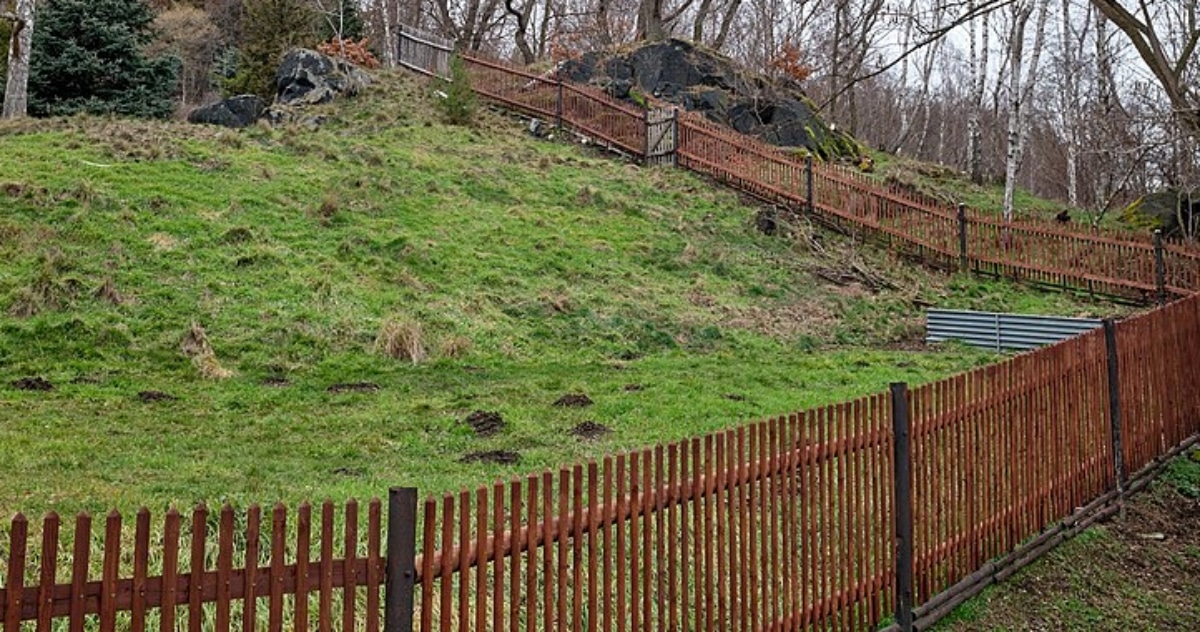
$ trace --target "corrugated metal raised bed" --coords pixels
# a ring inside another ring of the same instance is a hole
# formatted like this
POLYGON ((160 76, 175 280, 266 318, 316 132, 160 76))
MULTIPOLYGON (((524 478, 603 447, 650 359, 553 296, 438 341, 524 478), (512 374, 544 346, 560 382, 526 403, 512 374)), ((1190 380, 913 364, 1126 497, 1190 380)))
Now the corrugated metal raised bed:
POLYGON ((927 312, 927 343, 955 340, 974 346, 1000 351, 1011 350, 1028 350, 1058 342, 1102 326, 1102 321, 1098 319, 1068 318, 954 310, 942 310, 932 309, 927 312))

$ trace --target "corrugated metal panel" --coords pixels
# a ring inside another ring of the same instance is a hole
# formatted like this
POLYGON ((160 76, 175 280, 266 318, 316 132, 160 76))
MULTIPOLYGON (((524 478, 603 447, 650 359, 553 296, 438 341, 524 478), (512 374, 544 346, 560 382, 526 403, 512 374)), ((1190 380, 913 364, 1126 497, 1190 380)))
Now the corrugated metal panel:
POLYGON ((1028 350, 1058 342, 1102 326, 1102 321, 1097 319, 1067 318, 953 310, 928 310, 926 343, 957 340, 970 345, 999 351, 1008 350, 1028 350))

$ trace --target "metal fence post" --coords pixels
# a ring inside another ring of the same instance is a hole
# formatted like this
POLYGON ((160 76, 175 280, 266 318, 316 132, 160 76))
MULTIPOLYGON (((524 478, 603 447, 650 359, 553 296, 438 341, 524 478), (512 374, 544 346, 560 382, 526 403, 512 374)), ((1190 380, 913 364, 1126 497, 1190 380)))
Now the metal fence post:
POLYGON ((1120 386, 1118 352, 1115 325, 1113 319, 1104 319, 1103 324, 1107 353, 1107 364, 1109 405, 1114 472, 1121 511, 1124 511, 1123 499, 1125 494, 1126 484, 1122 438, 1122 423, 1120 403, 1120 386))
POLYGON ((968 239, 967 230, 968 229, 966 211, 966 205, 959 202, 957 215, 959 232, 959 248, 960 272, 965 272, 969 271, 969 263, 967 243, 968 239))
POLYGON ((651 148, 651 142, 650 138, 651 134, 651 108, 643 110, 644 133, 643 154, 643 160, 644 164, 649 164, 651 148))
POLYGON ((906 383, 899 382, 890 384, 894 445, 894 490, 896 541, 896 591, 895 620, 902 632, 911 632, 913 628, 913 536, 911 461, 909 422, 908 388, 906 383))
POLYGON ((391 488, 389 492, 388 515, 385 604, 384 609, 384 632, 412 632, 414 622, 414 601, 415 579, 417 490, 413 488, 391 488))
POLYGON ((1161 229, 1154 230, 1154 244, 1155 266, 1157 294, 1157 301, 1160 306, 1165 305, 1167 301, 1166 280, 1166 274, 1164 257, 1162 233, 1161 229))
POLYGON ((556 71, 555 76, 557 84, 556 87, 557 92, 556 101, 556 129, 561 132, 563 125, 563 108, 564 104, 563 93, 563 80, 560 73, 556 71))
POLYGON ((811 153, 806 156, 806 192, 808 212, 811 214, 815 214, 813 183, 814 179, 814 161, 811 153))

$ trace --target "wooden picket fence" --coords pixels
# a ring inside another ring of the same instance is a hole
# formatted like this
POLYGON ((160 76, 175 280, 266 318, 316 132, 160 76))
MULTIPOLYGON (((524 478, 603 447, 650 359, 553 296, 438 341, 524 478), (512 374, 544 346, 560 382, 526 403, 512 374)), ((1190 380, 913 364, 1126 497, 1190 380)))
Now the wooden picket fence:
POLYGON ((319 523, 314 525, 311 505, 302 504, 295 513, 295 529, 289 529, 287 508, 276 504, 266 517, 257 505, 239 513, 226 504, 214 516, 203 504, 194 509, 188 522, 173 508, 164 515, 162 530, 152 529, 150 511, 138 511, 131 535, 117 511, 106 515, 98 544, 101 553, 99 578, 94 575, 92 517, 85 513, 76 516, 67 549, 63 548, 60 517, 52 512, 40 524, 40 547, 31 552, 29 522, 20 514, 11 523, 4 590, 0 590, 0 616, 5 632, 21 630, 23 621, 34 622, 37 630, 57 629, 56 621, 65 622, 67 630, 191 630, 212 629, 327 630, 380 629, 380 590, 384 583, 385 568, 381 548, 381 502, 368 502, 365 528, 360 536, 359 504, 350 500, 339 514, 328 500, 320 506, 319 523), (59 567, 60 550, 71 550, 67 564, 59 567))
MULTIPOLYGON (((292 529, 285 506, 272 507, 268 525, 261 509, 196 508, 188 521, 171 509, 158 530, 144 509, 129 528, 118 513, 109 514, 98 532, 84 513, 64 535, 60 517, 50 513, 36 530, 21 514, 11 521, 0 593, 3 630, 295 630, 550 631, 873 629, 894 616, 898 630, 926 625, 993 580, 997 581, 1112 510, 1125 493, 1147 481, 1164 459, 1200 438, 1200 391, 1187 382, 1200 368, 1200 297, 1195 249, 1115 232, 1073 233, 1046 223, 1007 224, 872 182, 860 174, 808 162, 683 113, 674 116, 677 164, 747 192, 896 242, 949 265, 965 262, 974 270, 1115 293, 1189 295, 1164 307, 1037 351, 911 390, 901 383, 882 393, 660 446, 417 502, 414 490, 393 490, 385 519, 380 501, 368 502, 365 528, 356 502, 321 505, 318 526, 308 505, 298 507, 292 529)), ((647 149, 647 115, 602 93, 492 61, 466 57, 480 94, 527 113, 554 119, 635 156, 647 149)))
MULTIPOLYGON (((521 67, 474 53, 461 52, 477 93, 505 107, 564 126, 625 154, 652 164, 672 164, 709 177, 738 191, 865 235, 887 240, 890 245, 911 251, 934 265, 1149 303, 1159 303, 1200 290, 1200 248, 1184 242, 1162 243, 1152 235, 1134 231, 1069 225, 1030 217, 1007 223, 990 213, 953 206, 839 165, 816 164, 798 154, 738 133, 694 113, 674 111, 650 97, 657 109, 647 110, 614 98, 600 89, 565 81, 554 71, 538 74, 521 67), (660 129, 668 119, 674 128, 669 135, 660 129), (665 152, 661 141, 668 137, 673 141, 665 152)), ((428 68, 430 55, 449 54, 450 45, 425 34, 422 38, 401 37, 412 61, 405 64, 433 76, 440 73, 428 68)))

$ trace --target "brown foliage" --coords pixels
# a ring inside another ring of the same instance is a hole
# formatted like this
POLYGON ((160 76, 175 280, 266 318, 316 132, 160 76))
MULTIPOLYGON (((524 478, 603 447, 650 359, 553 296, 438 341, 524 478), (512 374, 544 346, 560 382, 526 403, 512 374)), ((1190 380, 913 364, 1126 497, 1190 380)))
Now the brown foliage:
POLYGON ((380 62, 368 48, 368 40, 364 38, 357 42, 351 39, 347 39, 339 41, 335 39, 323 43, 318 46, 318 51, 326 55, 334 57, 340 57, 360 67, 374 69, 380 67, 380 62))
POLYGON ((790 43, 784 43, 779 52, 769 63, 769 67, 783 75, 798 82, 804 82, 813 72, 813 67, 802 62, 802 54, 798 46, 790 43))

